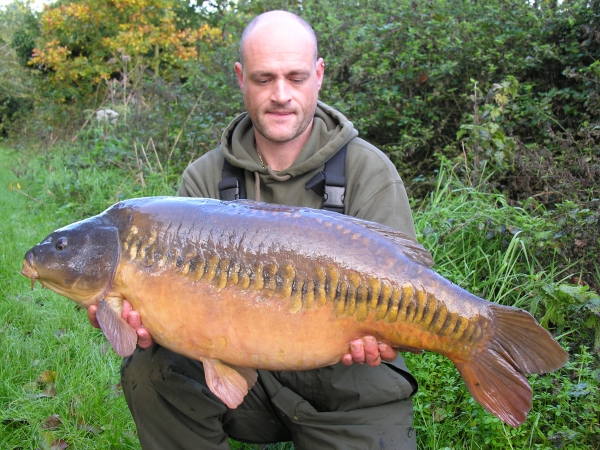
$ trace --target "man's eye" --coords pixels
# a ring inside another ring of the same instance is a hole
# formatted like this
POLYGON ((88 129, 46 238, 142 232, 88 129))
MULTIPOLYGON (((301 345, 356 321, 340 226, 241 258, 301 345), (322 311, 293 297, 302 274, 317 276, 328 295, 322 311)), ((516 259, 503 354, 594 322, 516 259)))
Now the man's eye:
POLYGON ((299 84, 305 81, 305 79, 303 78, 301 79, 292 79, 292 82, 296 84, 299 84))

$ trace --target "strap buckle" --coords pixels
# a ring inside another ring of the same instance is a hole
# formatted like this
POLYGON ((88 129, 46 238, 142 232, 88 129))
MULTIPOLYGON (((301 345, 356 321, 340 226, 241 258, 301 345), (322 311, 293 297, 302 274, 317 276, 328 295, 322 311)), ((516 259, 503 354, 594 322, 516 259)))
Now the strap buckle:
POLYGON ((334 186, 325 184, 324 189, 324 200, 323 209, 331 210, 336 212, 343 213, 344 211, 345 186, 334 186))
POLYGON ((220 195, 222 200, 227 201, 240 200, 240 182, 238 178, 229 178, 223 180, 219 182, 218 187, 220 191, 220 195))

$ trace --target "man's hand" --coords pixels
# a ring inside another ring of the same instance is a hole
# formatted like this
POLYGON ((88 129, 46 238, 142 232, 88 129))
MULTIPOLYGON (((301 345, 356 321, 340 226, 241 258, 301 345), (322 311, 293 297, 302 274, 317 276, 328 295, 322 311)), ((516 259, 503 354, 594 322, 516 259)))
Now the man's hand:
MULTIPOLYGON (((133 309, 132 305, 127 300, 123 300, 123 305, 122 318, 135 330, 138 337, 138 346, 143 349, 146 349, 152 346, 154 342, 147 329, 143 327, 139 313, 133 309)), ((87 313, 90 324, 97 328, 101 328, 96 318, 97 306, 92 304, 87 310, 87 313)))
POLYGON ((354 363, 362 364, 366 363, 370 366, 377 366, 381 364, 382 360, 388 362, 395 360, 398 354, 398 351, 386 344, 378 342, 373 336, 366 336, 362 339, 354 340, 350 342, 350 353, 344 355, 341 360, 344 365, 351 365, 354 363))

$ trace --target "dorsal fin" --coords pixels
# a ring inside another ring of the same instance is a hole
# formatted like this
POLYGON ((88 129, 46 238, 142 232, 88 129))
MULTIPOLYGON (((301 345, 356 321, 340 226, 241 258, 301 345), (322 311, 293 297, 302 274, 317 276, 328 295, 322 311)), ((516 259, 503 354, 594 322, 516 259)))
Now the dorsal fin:
POLYGON ((352 217, 348 217, 352 222, 358 225, 375 232, 403 248, 403 253, 409 258, 415 262, 429 268, 434 265, 434 261, 429 251, 425 249, 422 245, 411 238, 404 233, 387 226, 372 222, 352 217))

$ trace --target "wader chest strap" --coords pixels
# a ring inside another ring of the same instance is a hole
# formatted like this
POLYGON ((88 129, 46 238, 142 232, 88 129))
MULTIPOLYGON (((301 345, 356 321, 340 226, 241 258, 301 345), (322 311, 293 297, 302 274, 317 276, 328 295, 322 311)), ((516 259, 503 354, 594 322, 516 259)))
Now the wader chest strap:
POLYGON ((222 179, 219 183, 218 186, 220 193, 221 200, 228 201, 243 199, 247 198, 245 189, 244 176, 244 169, 234 166, 224 159, 222 174, 222 179))
POLYGON ((320 171, 304 185, 306 190, 310 189, 324 198, 323 209, 344 214, 344 203, 346 184, 345 171, 345 167, 347 144, 345 144, 325 165, 324 171, 320 171))
MULTIPOLYGON (((344 214, 344 201, 346 185, 345 168, 347 143, 325 164, 324 170, 319 172, 305 184, 305 189, 313 191, 324 198, 323 209, 333 211, 344 214)), ((218 184, 221 200, 229 201, 243 199, 247 199, 244 180, 244 169, 234 166, 224 159, 222 174, 222 179, 218 184)))

